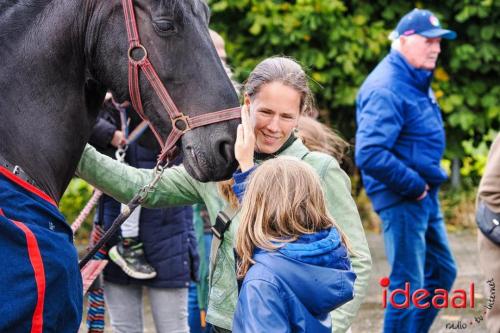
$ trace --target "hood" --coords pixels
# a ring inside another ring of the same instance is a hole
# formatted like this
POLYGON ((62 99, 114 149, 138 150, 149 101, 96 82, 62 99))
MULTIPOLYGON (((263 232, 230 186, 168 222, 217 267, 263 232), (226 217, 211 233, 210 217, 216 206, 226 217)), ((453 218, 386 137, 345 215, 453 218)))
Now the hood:
POLYGON ((304 235, 292 243, 284 243, 283 247, 274 252, 266 252, 258 248, 254 255, 254 260, 270 268, 293 292, 305 307, 313 314, 319 314, 331 311, 352 299, 354 295, 353 287, 356 276, 352 270, 346 249, 341 243, 339 234, 334 227, 314 234, 304 235))

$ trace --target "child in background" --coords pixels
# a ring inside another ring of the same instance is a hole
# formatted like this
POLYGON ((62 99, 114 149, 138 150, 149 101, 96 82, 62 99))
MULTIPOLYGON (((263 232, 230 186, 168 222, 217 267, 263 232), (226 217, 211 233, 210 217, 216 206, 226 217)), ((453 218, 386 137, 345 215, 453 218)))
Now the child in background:
POLYGON ((356 276, 352 270, 346 247, 347 239, 327 212, 324 196, 319 178, 313 168, 304 162, 292 157, 278 157, 267 161, 260 165, 235 175, 236 184, 232 187, 240 200, 244 194, 242 205, 241 220, 236 238, 236 251, 239 257, 237 273, 239 278, 244 278, 233 322, 233 332, 312 332, 319 333, 332 331, 330 312, 353 298, 353 287, 356 276))
POLYGON ((328 126, 311 117, 305 115, 299 118, 296 134, 310 151, 322 152, 335 158, 338 162, 340 166, 348 175, 352 175, 354 172, 354 167, 352 161, 349 156, 350 145, 336 132, 328 126))
MULTIPOLYGON (((110 248, 108 257, 122 269, 124 273, 133 278, 140 279, 153 279, 157 274, 155 268, 149 264, 144 253, 143 244, 140 239, 139 235, 141 207, 139 206, 122 225, 120 228, 121 233, 117 243, 110 248)), ((121 149, 124 163, 127 142, 126 130, 128 119, 127 112, 131 107, 129 102, 118 103, 113 99, 112 94, 108 92, 99 113, 96 124, 94 125, 89 142, 101 152, 111 157, 117 158, 117 149, 121 149)), ((100 198, 98 207, 96 211, 95 222, 99 224, 104 224, 104 219, 109 219, 111 223, 117 215, 109 213, 114 210, 115 203, 113 199, 105 195, 100 198)), ((122 204, 122 209, 126 205, 122 204)))

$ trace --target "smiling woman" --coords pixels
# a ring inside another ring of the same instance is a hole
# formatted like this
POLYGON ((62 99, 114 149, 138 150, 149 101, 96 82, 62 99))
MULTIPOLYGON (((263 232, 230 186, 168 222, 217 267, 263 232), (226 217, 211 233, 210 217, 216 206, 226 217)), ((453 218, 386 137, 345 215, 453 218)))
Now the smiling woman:
MULTIPOLYGON (((250 160, 244 163, 259 164, 265 160, 277 156, 293 156, 304 161, 311 166, 320 178, 326 201, 327 209, 352 242, 352 249, 355 255, 351 256, 352 266, 357 275, 354 300, 337 309, 333 314, 333 322, 339 331, 347 330, 359 307, 366 291, 371 264, 371 259, 367 243, 356 206, 352 198, 349 177, 340 169, 337 159, 322 153, 309 151, 293 133, 299 114, 306 112, 311 104, 311 98, 307 84, 307 77, 299 64, 291 59, 282 57, 267 58, 258 65, 250 75, 245 88, 245 102, 252 111, 249 114, 246 106, 242 112, 243 126, 250 142, 255 136, 258 147, 254 155, 252 145, 246 145, 246 156, 250 155, 250 160)), ((208 305, 207 320, 219 330, 230 330, 238 296, 233 241, 238 230, 239 214, 236 214, 227 229, 221 230, 219 223, 214 226, 218 233, 224 234, 216 256, 211 258, 215 264, 212 273, 208 305)), ((226 210, 230 203, 219 191, 218 183, 213 182, 203 183, 191 177, 182 165, 164 171, 155 191, 149 195, 144 205, 145 207, 156 208, 186 204, 205 203, 212 223, 215 224, 218 213, 222 210, 226 210)), ((78 173, 81 177, 100 188, 118 200, 124 202, 130 200, 137 190, 151 178, 152 170, 137 169, 120 163, 98 153, 91 147, 87 147, 78 167, 78 173)), ((238 130, 239 136, 242 131, 241 126, 238 130)), ((243 169, 243 161, 239 161, 243 169)))
POLYGON ((293 89, 279 82, 272 82, 263 87, 252 105, 251 112, 255 121, 256 151, 263 153, 274 153, 283 145, 290 136, 293 130, 297 125, 299 115, 299 111, 298 107, 300 99, 300 95, 293 89))

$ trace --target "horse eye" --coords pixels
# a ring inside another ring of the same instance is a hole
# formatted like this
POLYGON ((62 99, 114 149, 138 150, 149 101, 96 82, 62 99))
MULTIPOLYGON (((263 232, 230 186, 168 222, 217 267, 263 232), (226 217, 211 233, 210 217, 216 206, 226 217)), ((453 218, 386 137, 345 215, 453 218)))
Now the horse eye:
POLYGON ((172 33, 176 32, 176 28, 173 22, 174 21, 163 19, 154 22, 154 26, 157 31, 161 33, 172 33))

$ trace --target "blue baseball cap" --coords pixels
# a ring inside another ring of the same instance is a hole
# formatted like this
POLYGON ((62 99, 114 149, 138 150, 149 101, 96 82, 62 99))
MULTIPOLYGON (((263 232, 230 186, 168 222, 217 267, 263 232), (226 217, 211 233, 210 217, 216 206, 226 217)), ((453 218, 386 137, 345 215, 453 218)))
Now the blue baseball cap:
POLYGON ((395 30, 391 33, 390 38, 395 39, 401 36, 407 36, 417 34, 429 38, 434 38, 455 39, 457 34, 453 30, 442 29, 438 18, 429 10, 415 8, 404 16, 400 20, 395 30))

